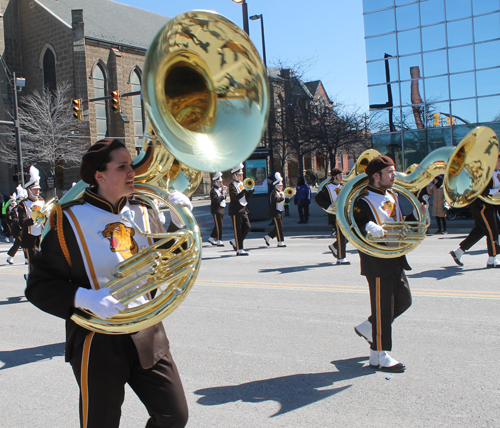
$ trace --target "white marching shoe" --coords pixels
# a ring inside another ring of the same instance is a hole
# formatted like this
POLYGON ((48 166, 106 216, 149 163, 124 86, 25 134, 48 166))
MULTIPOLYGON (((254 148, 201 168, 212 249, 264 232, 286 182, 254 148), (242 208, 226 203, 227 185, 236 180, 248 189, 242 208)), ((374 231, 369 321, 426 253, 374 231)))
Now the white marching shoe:
POLYGON ((209 243, 213 245, 217 245, 217 240, 213 239, 215 238, 209 237, 208 240, 209 243))
POLYGON ((333 256, 336 258, 338 258, 338 254, 336 249, 333 244, 329 244, 331 245, 328 245, 329 250, 331 251, 333 256))
POLYGON ((249 254, 249 253, 242 249, 238 250, 237 251, 237 256, 248 256, 249 254))
POLYGON ((277 247, 286 247, 286 244, 283 242, 278 242, 277 247))
POLYGON ((372 326, 369 320, 366 320, 354 328, 357 335, 363 338, 371 345, 372 343, 372 326))
POLYGON ((370 354, 369 361, 370 367, 383 371, 395 373, 400 373, 405 371, 406 367, 404 364, 400 363, 389 355, 388 351, 378 351, 370 350, 370 354))
POLYGON ((234 250, 235 251, 237 251, 236 244, 235 246, 235 242, 234 240, 230 240, 229 243, 232 247, 234 250))
POLYGON ((222 241, 218 240, 216 244, 218 247, 223 247, 224 245, 222 241))
POLYGON ((267 246, 271 246, 270 245, 271 238, 267 235, 265 235, 263 239, 264 239, 267 246))
POLYGON ((8 263, 10 264, 14 264, 13 259, 13 257, 9 256, 7 260, 8 263))

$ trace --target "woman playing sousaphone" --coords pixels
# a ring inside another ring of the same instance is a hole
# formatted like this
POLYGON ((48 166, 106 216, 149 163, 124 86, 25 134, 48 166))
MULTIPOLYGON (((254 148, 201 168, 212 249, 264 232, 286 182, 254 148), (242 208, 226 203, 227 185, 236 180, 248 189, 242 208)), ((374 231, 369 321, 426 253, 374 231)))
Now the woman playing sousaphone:
MULTIPOLYGON (((130 153, 122 143, 115 139, 104 139, 92 145, 82 159, 79 176, 90 185, 85 191, 82 198, 67 204, 51 215, 51 228, 43 239, 39 256, 34 259, 25 296, 40 309, 66 320, 66 361, 70 362, 80 389, 80 419, 83 427, 118 427, 126 382, 145 405, 151 418, 147 426, 166 427, 184 427, 188 417, 187 404, 178 371, 170 353, 168 340, 161 322, 132 334, 109 335, 91 331, 75 323, 71 318, 77 308, 89 310, 104 321, 126 308, 110 294, 110 289, 103 286, 113 279, 115 265, 134 255, 141 247, 151 245, 150 238, 138 234, 121 215, 129 214, 136 225, 149 232, 166 232, 153 207, 130 198, 134 190, 134 172, 130 153)), ((177 199, 169 202, 189 205, 188 197, 175 193, 177 199)), ((128 307, 140 305, 149 297, 143 296, 131 302, 128 307)))

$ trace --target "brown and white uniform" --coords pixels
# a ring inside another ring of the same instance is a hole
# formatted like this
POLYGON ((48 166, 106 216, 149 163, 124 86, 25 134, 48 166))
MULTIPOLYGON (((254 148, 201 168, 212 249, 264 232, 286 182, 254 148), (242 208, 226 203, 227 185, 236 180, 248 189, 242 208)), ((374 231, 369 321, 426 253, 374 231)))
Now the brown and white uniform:
MULTIPOLYGON (((405 256, 394 258, 381 258, 372 256, 360 251, 361 274, 367 278, 370 292, 371 312, 370 320, 372 327, 372 342, 371 349, 375 351, 392 351, 392 322, 411 306, 411 293, 405 272, 405 270, 411 270, 405 256)), ((366 192, 360 195, 354 204, 354 218, 360 230, 365 231, 366 224, 371 221, 379 225, 389 222, 403 221, 403 216, 399 206, 397 194, 389 190, 384 192, 374 187, 369 185, 366 192)))
MULTIPOLYGON (((118 428, 126 383, 128 383, 146 407, 150 416, 147 427, 184 427, 187 421, 187 404, 178 371, 169 350, 169 344, 162 322, 133 334, 112 335, 97 333, 79 326, 70 319, 74 311, 75 293, 79 287, 99 289, 113 277, 114 266, 137 252, 141 245, 150 245, 150 239, 134 233, 134 229, 120 217, 125 208, 134 211, 134 221, 149 232, 165 232, 154 210, 145 205, 122 198, 116 208, 87 188, 82 199, 63 207, 62 230, 58 230, 57 214, 54 222, 56 226, 48 231, 41 244, 40 254, 34 258, 26 290, 27 299, 44 311, 66 320, 66 361, 71 363, 75 376, 80 388, 80 414, 81 428, 118 428)), ((141 304, 143 297, 128 306, 141 304)))

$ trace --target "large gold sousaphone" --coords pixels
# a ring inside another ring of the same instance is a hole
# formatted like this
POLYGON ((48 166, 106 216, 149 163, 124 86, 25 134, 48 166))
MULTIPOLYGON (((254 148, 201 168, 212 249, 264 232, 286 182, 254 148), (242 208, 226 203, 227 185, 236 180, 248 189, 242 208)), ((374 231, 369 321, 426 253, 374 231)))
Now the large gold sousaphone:
POLYGON ((344 234, 351 244, 360 251, 376 257, 385 258, 393 258, 401 256, 413 250, 424 238, 430 219, 427 209, 422 210, 420 203, 413 194, 427 185, 438 175, 444 175, 443 188, 446 201, 453 207, 464 207, 479 197, 490 181, 496 165, 499 151, 497 135, 488 127, 477 127, 464 137, 457 147, 441 147, 432 152, 419 164, 411 167, 413 171, 407 174, 398 171, 394 188, 398 193, 410 201, 413 210, 417 215, 417 220, 413 222, 391 222, 383 225, 386 232, 384 238, 374 238, 360 231, 354 219, 352 206, 367 186, 368 180, 366 174, 359 174, 345 185, 337 199, 337 220, 344 234))
MULTIPOLYGON (((123 219, 134 227, 137 233, 157 241, 115 267, 114 280, 104 286, 112 289, 111 294, 125 305, 147 295, 147 302, 134 307, 129 307, 110 319, 102 320, 89 311, 76 308, 71 320, 90 330, 110 334, 132 333, 156 324, 175 309, 185 298, 195 281, 201 262, 201 241, 200 230, 192 213, 187 207, 171 206, 169 196, 173 189, 191 195, 202 179, 201 171, 227 170, 248 158, 258 144, 264 131, 269 109, 268 83, 265 68, 255 48, 246 34, 233 23, 219 14, 205 11, 193 11, 179 15, 167 22, 153 40, 146 54, 143 82, 144 104, 148 119, 142 152, 134 159, 135 179, 135 197, 146 201, 155 208, 154 199, 164 203, 179 217, 184 227, 173 233, 151 234, 141 230, 128 215, 123 219)), ((88 184, 79 181, 60 201, 64 203, 80 197, 88 184)))

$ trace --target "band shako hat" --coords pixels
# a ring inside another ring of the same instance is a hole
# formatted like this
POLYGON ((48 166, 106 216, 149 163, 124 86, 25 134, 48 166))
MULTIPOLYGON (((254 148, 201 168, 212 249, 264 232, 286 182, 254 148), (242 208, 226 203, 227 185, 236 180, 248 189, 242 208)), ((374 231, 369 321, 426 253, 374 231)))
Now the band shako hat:
POLYGON ((365 173, 369 176, 371 176, 387 167, 391 166, 395 166, 395 164, 393 160, 388 156, 382 155, 384 156, 378 156, 372 159, 368 164, 365 170, 365 173))
POLYGON ((222 180, 222 172, 218 171, 220 172, 216 172, 212 179, 214 181, 218 181, 222 180))
POLYGON ((29 171, 30 175, 30 180, 29 182, 25 184, 25 188, 28 189, 39 189, 41 188, 39 183, 40 177, 39 170, 33 166, 31 166, 29 171))
POLYGON ((19 201, 20 200, 27 197, 27 191, 23 188, 21 184, 19 184, 16 189, 17 197, 16 199, 19 201))
POLYGON ((243 173, 243 169, 244 167, 243 163, 241 163, 239 164, 231 170, 231 173, 234 174, 243 173))
POLYGON ((106 160, 109 154, 114 150, 120 148, 126 148, 126 146, 120 141, 116 139, 107 138, 96 142, 90 147, 85 155, 83 156, 80 168, 80 178, 85 182, 92 185, 95 184, 94 175, 97 170, 106 160))
POLYGON ((283 180, 280 173, 278 172, 276 173, 275 174, 275 182, 274 180, 273 185, 283 184, 282 183, 283 180))

